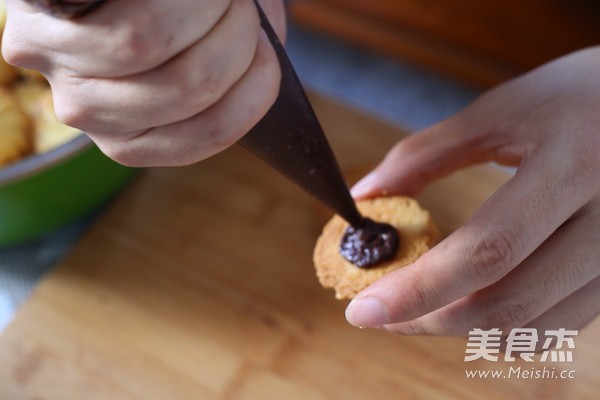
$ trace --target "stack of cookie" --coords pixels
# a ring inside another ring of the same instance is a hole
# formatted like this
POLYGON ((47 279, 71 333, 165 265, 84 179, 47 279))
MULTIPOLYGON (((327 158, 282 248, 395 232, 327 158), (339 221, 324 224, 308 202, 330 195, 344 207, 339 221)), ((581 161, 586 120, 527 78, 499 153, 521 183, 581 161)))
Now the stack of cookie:
MULTIPOLYGON (((16 68, 9 65, 0 56, 0 167, 12 163, 29 155, 44 153, 70 140, 81 132, 77 130, 59 122, 54 113, 50 88, 44 77, 40 74, 27 70, 16 68)), ((4 1, 0 0, 0 34, 3 30, 6 16, 4 1)))

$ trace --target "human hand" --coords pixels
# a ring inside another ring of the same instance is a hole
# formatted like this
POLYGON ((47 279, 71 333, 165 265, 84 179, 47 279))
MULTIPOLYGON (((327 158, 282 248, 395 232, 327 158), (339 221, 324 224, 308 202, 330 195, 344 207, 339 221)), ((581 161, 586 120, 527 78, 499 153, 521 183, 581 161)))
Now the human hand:
MULTIPOLYGON (((253 0, 183 0, 175 2, 156 0, 110 0, 91 13, 73 20, 56 18, 23 0, 7 0, 8 19, 3 37, 3 55, 10 64, 41 71, 52 85, 56 114, 62 121, 87 133, 107 155, 123 164, 137 166, 190 164, 211 156, 237 141, 266 113, 276 98, 279 88, 280 71, 276 56, 260 25, 258 14, 253 0)), ((261 0, 262 6, 282 40, 286 32, 282 0, 261 0)))
POLYGON ((353 197, 362 198, 388 194, 416 194, 427 184, 462 167, 492 161, 505 165, 519 166, 515 176, 486 201, 468 222, 411 265, 392 272, 357 295, 346 310, 347 319, 353 326, 378 327, 405 334, 454 335, 466 336, 472 328, 499 328, 505 332, 517 327, 550 328, 579 328, 600 313, 600 95, 600 46, 571 54, 490 91, 457 115, 398 143, 375 170, 353 188, 353 197))

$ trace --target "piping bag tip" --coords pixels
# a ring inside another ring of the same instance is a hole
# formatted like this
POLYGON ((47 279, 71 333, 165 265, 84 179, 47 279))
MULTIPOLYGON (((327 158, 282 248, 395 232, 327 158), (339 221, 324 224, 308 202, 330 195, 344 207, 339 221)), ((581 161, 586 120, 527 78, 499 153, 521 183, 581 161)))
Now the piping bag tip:
POLYGON ((323 203, 353 226, 358 227, 362 224, 363 218, 359 212, 341 173, 338 163, 302 86, 282 45, 258 2, 255 0, 262 26, 277 55, 281 70, 281 84, 279 94, 270 110, 240 141, 241 144, 323 203))

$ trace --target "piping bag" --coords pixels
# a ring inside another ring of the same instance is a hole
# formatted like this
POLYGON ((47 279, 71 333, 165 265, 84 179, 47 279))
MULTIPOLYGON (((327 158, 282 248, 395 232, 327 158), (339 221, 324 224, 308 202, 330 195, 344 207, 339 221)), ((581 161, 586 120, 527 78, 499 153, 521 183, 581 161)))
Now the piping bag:
MULTIPOLYGON (((262 28, 267 35, 277 55, 281 70, 281 87, 277 98, 270 111, 238 142, 318 199, 343 218, 353 227, 358 228, 365 221, 357 209, 342 176, 337 162, 314 112, 282 45, 258 2, 254 0, 259 14, 262 28)), ((68 2, 57 0, 27 0, 59 18, 73 19, 88 14, 102 5, 107 0, 95 0, 68 2)))
POLYGON ((259 13, 262 28, 267 35, 277 55, 281 70, 281 79, 280 90, 274 104, 264 117, 238 142, 318 199, 338 215, 346 220, 350 225, 343 234, 339 248, 340 255, 359 268, 369 268, 394 257, 399 247, 399 234, 393 226, 362 217, 358 210, 340 171, 338 164, 315 114, 284 49, 257 0, 254 0, 259 13))
POLYGON ((340 171, 337 161, 308 99, 282 45, 258 2, 255 0, 262 26, 275 51, 281 68, 281 81, 279 94, 270 110, 239 142, 244 147, 249 150, 326 205, 355 228, 361 226, 363 219, 357 208, 340 171))

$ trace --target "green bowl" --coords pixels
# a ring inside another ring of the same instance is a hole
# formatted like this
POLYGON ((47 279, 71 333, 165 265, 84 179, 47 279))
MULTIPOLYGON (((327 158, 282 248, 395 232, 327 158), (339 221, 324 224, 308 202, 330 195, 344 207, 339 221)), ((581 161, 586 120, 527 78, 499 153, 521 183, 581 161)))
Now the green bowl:
POLYGON ((0 246, 14 245, 37 238, 90 213, 102 205, 134 176, 137 170, 120 165, 105 156, 91 141, 87 136, 82 135, 47 153, 27 158, 17 163, 0 169, 0 246))

